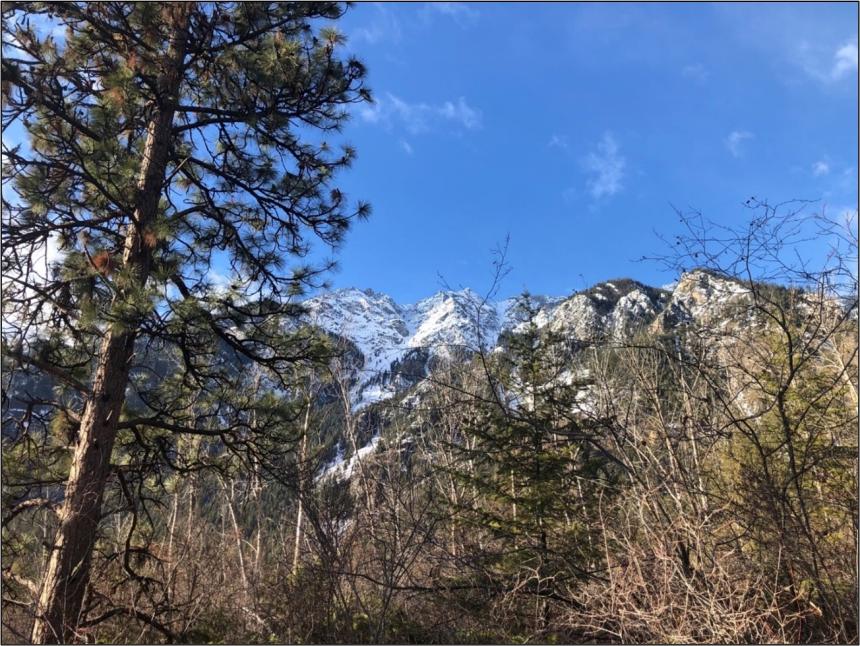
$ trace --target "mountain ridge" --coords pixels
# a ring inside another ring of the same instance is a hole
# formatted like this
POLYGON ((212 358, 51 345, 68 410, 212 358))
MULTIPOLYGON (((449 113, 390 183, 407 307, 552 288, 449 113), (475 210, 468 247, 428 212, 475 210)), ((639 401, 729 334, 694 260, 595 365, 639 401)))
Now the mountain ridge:
MULTIPOLYGON (((515 332, 525 322, 516 319, 516 298, 493 300, 481 296, 471 289, 441 290, 414 303, 400 304, 388 295, 372 288, 345 287, 303 300, 306 313, 302 321, 353 343, 361 357, 351 394, 354 408, 360 408, 391 397, 413 382, 398 383, 391 378, 400 362, 408 360, 423 362, 425 375, 429 370, 431 362, 481 350, 490 351, 497 347, 502 333, 515 332)), ((534 323, 583 342, 626 339, 642 326, 653 325, 666 329, 715 315, 724 304, 736 299, 745 289, 737 281, 704 269, 694 269, 682 274, 670 290, 651 286, 631 278, 618 278, 601 282, 566 296, 530 296, 537 310, 534 323)))

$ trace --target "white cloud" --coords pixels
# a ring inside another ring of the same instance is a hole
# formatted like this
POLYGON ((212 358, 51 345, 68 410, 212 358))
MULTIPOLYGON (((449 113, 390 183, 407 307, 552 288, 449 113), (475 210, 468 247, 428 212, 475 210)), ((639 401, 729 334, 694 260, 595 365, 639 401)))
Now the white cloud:
POLYGON ((768 3, 757 8, 748 3, 728 3, 713 4, 714 13, 719 13, 731 30, 728 35, 736 42, 729 46, 748 47, 758 52, 749 54, 777 65, 778 79, 789 85, 794 85, 804 80, 797 72, 810 79, 825 84, 856 82, 857 50, 856 14, 846 21, 846 15, 821 10, 821 3, 768 3))
POLYGON ((396 43, 400 42, 402 35, 400 24, 393 12, 384 5, 376 2, 375 7, 377 13, 375 18, 369 25, 357 28, 351 33, 351 40, 355 42, 363 42, 369 45, 375 45, 382 42, 391 43, 396 43))
POLYGON ((814 163, 812 167, 812 173, 814 177, 818 177, 826 175, 830 172, 830 166, 826 161, 820 160, 814 163))
POLYGON ((429 129, 428 122, 428 118, 439 111, 426 104, 422 103, 409 103, 389 93, 387 96, 391 112, 402 121, 408 131, 414 134, 423 132, 429 129))
POLYGON ((858 42, 856 40, 847 42, 837 49, 834 55, 834 61, 830 73, 831 79, 838 80, 855 72, 858 68, 858 42))
POLYGON ((587 183, 589 191, 594 199, 613 196, 623 189, 624 172, 626 165, 626 159, 620 153, 618 144, 612 134, 607 131, 597 145, 596 150, 590 153, 583 161, 584 168, 592 175, 587 183))
POLYGON ((743 142, 754 138, 753 134, 747 131, 741 131, 735 130, 729 134, 725 141, 726 146, 732 155, 737 158, 743 155, 742 146, 743 142))
POLYGON ((408 155, 413 155, 413 149, 410 143, 404 139, 400 139, 399 144, 402 150, 408 155))
POLYGON ((470 106, 463 96, 454 101, 449 100, 437 105, 428 104, 423 102, 410 103, 390 93, 386 93, 385 97, 378 97, 373 105, 362 107, 359 112, 360 117, 369 123, 380 124, 391 127, 396 123, 401 124, 410 134, 419 134, 434 130, 445 124, 459 126, 468 130, 480 129, 482 122, 482 115, 479 110, 470 106))
POLYGON ((547 145, 551 148, 558 148, 564 150, 568 149, 569 145, 567 136, 554 133, 551 137, 547 145))
POLYGON ((463 2, 430 2, 425 5, 426 10, 432 12, 452 18, 461 27, 477 19, 481 13, 468 4, 463 2))
POLYGON ((381 99, 375 98, 372 104, 363 104, 359 110, 359 116, 365 121, 373 124, 380 122, 383 118, 381 99))
POLYGON ((702 64, 696 63, 698 64, 690 64, 683 67, 681 72, 684 77, 693 79, 700 82, 706 81, 709 75, 708 71, 702 64))
POLYGON ((802 40, 796 45, 794 58, 807 75, 823 83, 834 83, 850 77, 858 70, 858 45, 857 38, 852 38, 835 47, 802 40))
POLYGON ((481 122, 481 113, 472 108, 468 105, 463 97, 460 97, 455 104, 447 100, 442 106, 439 112, 444 118, 462 123, 467 129, 471 129, 479 127, 481 122))

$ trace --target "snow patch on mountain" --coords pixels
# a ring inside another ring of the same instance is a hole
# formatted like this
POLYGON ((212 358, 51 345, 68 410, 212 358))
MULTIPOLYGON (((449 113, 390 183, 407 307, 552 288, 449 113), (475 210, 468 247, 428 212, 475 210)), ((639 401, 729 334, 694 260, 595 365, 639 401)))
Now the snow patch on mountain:
POLYGON ((486 302, 469 288, 459 291, 446 291, 440 292, 411 306, 407 306, 408 317, 412 325, 412 334, 408 342, 409 347, 430 349, 433 353, 448 358, 458 350, 474 350, 480 347, 491 348, 495 346, 500 329, 498 310, 494 304, 486 302))
POLYGON ((334 478, 342 480, 349 480, 356 469, 362 461, 368 459, 376 448, 382 437, 378 434, 372 437, 368 443, 353 453, 347 461, 344 456, 343 448, 339 444, 337 454, 332 462, 323 468, 322 472, 317 476, 317 480, 326 480, 330 478, 334 478))
POLYGON ((703 323, 717 319, 727 322, 732 318, 727 316, 729 309, 749 304, 751 295, 750 287, 736 280, 718 275, 710 271, 696 269, 682 275, 676 283, 668 300, 653 324, 666 331, 678 325, 689 324, 695 322, 703 323))
MULTIPOLYGON (((414 304, 399 304, 385 294, 368 289, 346 288, 309 298, 304 304, 308 312, 306 321, 352 342, 362 355, 352 392, 353 406, 357 409, 388 398, 413 386, 426 376, 434 361, 456 358, 461 351, 496 350, 501 332, 520 330, 525 323, 522 309, 517 307, 518 299, 488 301, 470 289, 441 291, 414 304)), ((681 275, 671 290, 651 287, 630 279, 612 279, 566 297, 532 297, 531 303, 537 310, 533 323, 585 343, 629 339, 637 329, 650 325, 668 329, 678 325, 724 315, 726 306, 743 302, 746 288, 737 282, 700 269, 681 275)))
MULTIPOLYGON (((507 343, 499 341, 502 333, 519 333, 529 324, 526 308, 519 307, 520 299, 487 301, 469 289, 441 292, 413 304, 400 305, 386 295, 372 290, 342 289, 306 300, 307 321, 351 341, 362 355, 352 391, 352 404, 354 411, 404 392, 399 407, 418 408, 429 382, 425 379, 435 367, 435 361, 459 358, 459 351, 483 350, 502 353, 507 343)), ((744 283, 708 270, 696 269, 681 275, 678 280, 657 289, 629 279, 613 279, 561 298, 531 296, 529 300, 535 326, 562 334, 572 341, 588 344, 631 341, 638 330, 648 327, 655 333, 670 333, 686 325, 733 324, 752 325, 756 322, 747 316, 752 292, 744 283)), ((361 459, 373 451, 380 437, 376 435, 347 460, 342 447, 323 473, 349 478, 361 459)), ((585 383, 575 396, 578 415, 592 415, 599 394, 585 383)), ((569 385, 583 380, 585 376, 568 370, 558 377, 569 385)), ((521 403, 513 391, 502 395, 521 403)))
POLYGON ((442 291, 415 304, 401 305, 386 295, 369 289, 345 288, 308 299, 304 304, 308 312, 305 321, 333 334, 348 339, 357 347, 363 358, 357 386, 353 390, 354 406, 360 407, 389 398, 397 392, 397 387, 383 378, 397 362, 403 360, 416 350, 427 350, 428 357, 450 359, 460 350, 473 351, 481 347, 491 349, 496 345, 504 312, 496 303, 487 302, 472 290, 442 291))
POLYGON ((308 300, 304 303, 309 312, 307 321, 331 333, 351 340, 358 348, 364 359, 362 370, 369 375, 388 368, 399 355, 399 348, 410 334, 400 306, 388 296, 374 291, 349 288, 334 291, 308 300))

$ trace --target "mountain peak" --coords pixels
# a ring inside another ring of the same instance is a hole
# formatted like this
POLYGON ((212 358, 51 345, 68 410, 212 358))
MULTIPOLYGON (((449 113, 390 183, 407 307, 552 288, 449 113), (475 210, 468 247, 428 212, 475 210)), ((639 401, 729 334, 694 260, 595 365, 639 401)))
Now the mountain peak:
MULTIPOLYGON (((501 331, 517 329, 523 322, 517 318, 514 298, 490 302, 470 288, 444 289, 412 304, 399 304, 386 294, 373 289, 348 287, 305 300, 307 322, 351 341, 363 356, 363 366, 353 393, 355 404, 360 406, 392 396, 396 392, 391 377, 400 362, 417 352, 427 362, 434 358, 451 358, 461 352, 495 348, 501 331)), ((620 278, 604 281, 565 297, 532 297, 538 309, 536 323, 583 341, 627 337, 640 327, 657 323, 665 327, 707 316, 728 299, 736 298, 742 286, 731 279, 706 270, 695 269, 682 275, 670 290, 652 287, 630 278, 620 278)))

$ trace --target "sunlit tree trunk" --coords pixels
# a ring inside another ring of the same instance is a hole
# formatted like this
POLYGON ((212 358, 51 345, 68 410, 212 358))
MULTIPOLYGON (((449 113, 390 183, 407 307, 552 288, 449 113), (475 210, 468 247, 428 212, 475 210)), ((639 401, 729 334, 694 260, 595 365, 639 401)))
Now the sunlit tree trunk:
MULTIPOLYGON (((89 396, 81 419, 78 438, 66 487, 64 503, 60 513, 58 530, 43 578, 31 639, 35 643, 66 642, 73 638, 81 609, 84 592, 89 580, 91 555, 96 538, 105 486, 111 469, 110 461, 120 413, 123 404, 137 331, 134 325, 114 325, 106 330, 89 396)), ((171 12, 165 12, 173 22, 174 33, 164 61, 164 71, 158 82, 164 102, 156 107, 149 123, 139 178, 135 212, 125 238, 121 277, 117 279, 117 291, 112 308, 119 315, 128 293, 145 285, 152 266, 152 249, 146 242, 144 233, 156 217, 165 177, 176 99, 181 79, 181 67, 185 51, 189 5, 176 4, 171 12)))
POLYGON ((311 407, 311 400, 309 391, 306 406, 305 416, 302 431, 299 460, 298 499, 297 508, 295 538, 292 562, 291 573, 292 577, 296 577, 298 570, 300 547, 302 534, 303 512, 303 499, 306 494, 304 473, 306 467, 305 462, 307 458, 307 436, 309 428, 309 424, 311 407))

